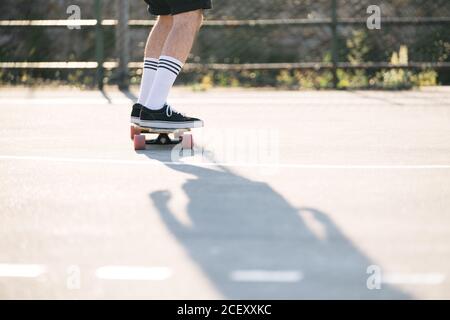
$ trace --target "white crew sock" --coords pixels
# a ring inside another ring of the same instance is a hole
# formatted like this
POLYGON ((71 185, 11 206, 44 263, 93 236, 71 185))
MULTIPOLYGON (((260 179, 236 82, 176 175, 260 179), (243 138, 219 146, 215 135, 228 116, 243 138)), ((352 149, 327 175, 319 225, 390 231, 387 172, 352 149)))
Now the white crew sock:
POLYGON ((145 105, 146 102, 151 90, 153 83, 157 70, 158 63, 158 59, 150 58, 145 58, 141 83, 139 96, 138 100, 138 104, 145 105))
POLYGON ((183 66, 183 63, 176 59, 172 57, 166 56, 161 56, 159 60, 158 69, 155 76, 152 88, 144 106, 152 110, 158 110, 162 108, 167 101, 170 89, 171 89, 175 81, 183 66))

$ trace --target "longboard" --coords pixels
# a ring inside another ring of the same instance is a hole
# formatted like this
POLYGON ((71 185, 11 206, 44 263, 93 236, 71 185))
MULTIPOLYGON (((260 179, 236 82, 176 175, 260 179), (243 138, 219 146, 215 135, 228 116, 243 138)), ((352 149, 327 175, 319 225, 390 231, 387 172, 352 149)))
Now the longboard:
POLYGON ((147 145, 176 145, 181 143, 183 149, 192 150, 194 146, 193 142, 193 138, 192 134, 186 134, 192 130, 190 128, 174 129, 147 128, 139 126, 135 124, 130 127, 130 134, 131 138, 134 142, 134 146, 135 150, 145 150, 147 147, 147 145), (146 135, 151 135, 157 135, 157 139, 147 139, 146 135), (173 139, 169 136, 173 134, 173 139))

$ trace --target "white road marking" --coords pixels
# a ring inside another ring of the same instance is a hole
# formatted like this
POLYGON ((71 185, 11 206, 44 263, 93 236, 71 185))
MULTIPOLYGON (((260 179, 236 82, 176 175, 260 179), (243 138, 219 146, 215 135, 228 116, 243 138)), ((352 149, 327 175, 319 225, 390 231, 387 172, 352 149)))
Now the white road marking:
MULTIPOLYGON (((100 97, 86 98, 41 98, 37 97, 31 98, 0 98, 0 105, 48 106, 55 105, 74 105, 79 106, 105 105, 109 104, 130 106, 131 100, 127 98, 115 96, 111 96, 109 101, 105 98, 100 97)), ((228 104, 232 105, 233 103, 240 106, 244 105, 273 106, 273 99, 269 99, 250 97, 245 97, 230 98, 228 95, 224 101, 225 97, 192 99, 188 100, 184 98, 173 98, 168 101, 172 104, 195 105, 210 105, 215 104, 219 105, 228 104)), ((332 99, 326 100, 319 98, 307 98, 298 96, 293 98, 280 97, 285 105, 293 105, 302 107, 315 105, 326 108, 333 108, 337 106, 360 106, 360 102, 353 102, 351 97, 347 97, 340 102, 332 99)), ((416 105, 417 106, 438 107, 448 107, 447 101, 441 101, 442 105, 431 104, 429 100, 418 100, 414 99, 407 102, 403 99, 401 103, 408 106, 416 105)), ((392 107, 392 103, 386 102, 381 102, 377 100, 365 99, 364 106, 377 107, 392 107)))
MULTIPOLYGON (((88 98, 80 99, 54 98, 48 99, 42 99, 36 98, 38 99, 0 99, 0 105, 23 105, 28 106, 32 105, 41 106, 41 105, 48 106, 54 105, 58 106, 63 105, 65 106, 70 105, 84 106, 91 105, 108 105, 109 103, 107 99, 94 98, 92 99, 88 98)), ((126 104, 127 106, 130 104, 130 100, 125 98, 119 99, 112 99, 112 103, 117 104, 126 104)))
POLYGON ((410 273, 412 274, 402 273, 393 273, 389 274, 383 275, 382 282, 386 284, 399 284, 422 285, 438 285, 444 282, 446 278, 446 274, 436 273, 426 273, 422 274, 418 273, 416 274, 410 273))
MULTIPOLYGON (((23 98, 8 98, 0 99, 0 105, 24 105, 28 106, 33 105, 39 106, 43 105, 47 106, 52 105, 78 105, 105 105, 110 103, 107 99, 99 97, 100 98, 84 98, 80 99, 60 98, 35 98, 31 99, 23 98)), ((177 99, 171 99, 170 102, 174 104, 183 103, 184 105, 191 104, 199 105, 222 104, 224 103, 224 99, 220 98, 216 99, 206 99, 187 101, 184 99, 179 98, 177 99)), ((262 105, 273 105, 273 102, 266 99, 256 99, 252 98, 247 100, 237 99, 240 105, 255 105, 253 104, 262 105)), ((112 104, 123 105, 129 106, 131 102, 130 99, 118 97, 110 97, 112 104)), ((299 103, 298 99, 284 99, 284 104, 293 104, 297 105, 299 103)))
POLYGON ((162 281, 167 279, 171 277, 172 272, 169 268, 165 267, 142 267, 120 266, 104 266, 96 269, 96 276, 101 279, 118 280, 137 280, 158 281, 162 281))
POLYGON ((68 158, 54 157, 32 156, 18 156, 0 155, 0 161, 13 160, 24 161, 28 161, 80 163, 128 165, 154 165, 152 166, 165 165, 184 166, 186 165, 202 167, 255 167, 278 168, 305 169, 341 169, 345 170, 354 169, 363 169, 390 170, 395 169, 418 170, 450 169, 450 165, 335 165, 309 164, 296 164, 274 163, 261 163, 213 162, 191 161, 176 162, 168 161, 161 161, 149 159, 137 160, 108 159, 94 158, 68 158))
POLYGON ((32 264, 0 264, 0 277, 6 277, 29 278, 34 278, 38 277, 42 275, 46 272, 46 267, 42 265, 32 264))
POLYGON ((230 275, 230 280, 237 282, 281 282, 292 283, 301 281, 303 278, 303 274, 299 271, 284 271, 280 270, 276 271, 262 270, 234 270, 230 275))

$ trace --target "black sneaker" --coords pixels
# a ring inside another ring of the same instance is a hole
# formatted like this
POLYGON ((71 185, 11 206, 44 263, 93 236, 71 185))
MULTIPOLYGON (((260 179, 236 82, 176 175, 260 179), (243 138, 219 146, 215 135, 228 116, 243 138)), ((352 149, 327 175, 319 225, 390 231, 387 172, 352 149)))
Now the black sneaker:
POLYGON ((131 116, 131 123, 138 125, 140 124, 140 114, 143 107, 141 104, 137 103, 133 105, 131 116))
POLYGON ((203 121, 199 119, 195 118, 187 117, 173 109, 172 107, 167 104, 161 109, 157 110, 151 110, 144 107, 142 108, 140 116, 140 126, 148 128, 163 129, 179 129, 198 128, 203 127, 203 121))

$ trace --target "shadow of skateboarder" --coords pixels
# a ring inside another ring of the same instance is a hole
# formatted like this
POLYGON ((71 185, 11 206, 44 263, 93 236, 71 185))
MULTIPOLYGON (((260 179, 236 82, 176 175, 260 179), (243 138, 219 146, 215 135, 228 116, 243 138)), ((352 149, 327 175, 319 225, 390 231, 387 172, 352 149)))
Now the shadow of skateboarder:
POLYGON ((367 257, 346 237, 326 214, 315 208, 295 208, 282 196, 265 183, 253 181, 238 175, 223 167, 210 168, 190 165, 167 164, 171 169, 192 175, 192 179, 187 180, 182 187, 189 200, 187 210, 191 225, 185 225, 176 219, 176 214, 169 209, 168 203, 173 196, 169 191, 163 190, 151 193, 150 197, 167 227, 224 297, 231 299, 409 299, 408 295, 390 285, 382 284, 381 290, 368 290, 367 281, 371 275, 367 273, 367 267, 376 264, 367 257), (304 217, 311 219, 323 229, 323 236, 318 236, 305 221, 304 217))

